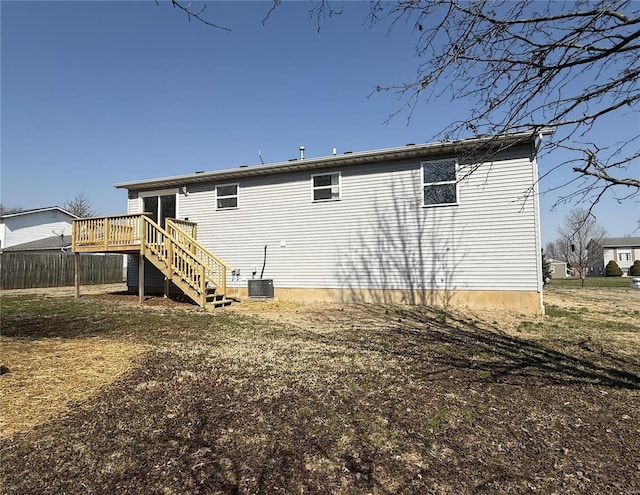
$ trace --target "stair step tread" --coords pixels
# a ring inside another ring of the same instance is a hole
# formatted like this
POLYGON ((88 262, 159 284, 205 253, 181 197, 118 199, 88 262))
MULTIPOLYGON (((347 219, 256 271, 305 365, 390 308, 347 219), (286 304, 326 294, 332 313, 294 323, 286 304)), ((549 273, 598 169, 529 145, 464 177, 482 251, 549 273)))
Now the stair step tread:
MULTIPOLYGON (((199 287, 193 287, 194 282, 199 285, 200 277, 199 272, 194 270, 193 274, 197 276, 197 280, 187 278, 171 270, 168 260, 164 258, 161 254, 154 253, 153 250, 145 251, 145 257, 151 261, 154 265, 186 295, 192 299, 198 304, 203 305, 201 292, 199 287)), ((230 305, 234 300, 226 298, 224 293, 219 293, 216 286, 205 288, 204 307, 218 307, 230 305)), ((171 241, 172 244, 180 245, 180 243, 169 236, 167 236, 171 241)), ((163 244, 158 243, 156 250, 163 244)))

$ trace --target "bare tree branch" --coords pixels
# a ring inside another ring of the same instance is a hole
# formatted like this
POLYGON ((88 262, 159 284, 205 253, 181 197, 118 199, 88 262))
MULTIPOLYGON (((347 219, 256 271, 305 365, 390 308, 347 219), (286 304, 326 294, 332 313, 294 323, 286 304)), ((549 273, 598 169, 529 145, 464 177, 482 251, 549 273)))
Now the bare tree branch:
MULTIPOLYGON (((386 24, 388 32, 409 28, 416 38, 415 52, 420 60, 413 80, 377 86, 369 96, 379 92, 395 92, 401 100, 400 108, 389 114, 388 121, 403 113, 410 121, 419 103, 428 103, 448 96, 452 101, 468 101, 468 115, 463 120, 450 123, 429 139, 455 140, 473 135, 496 135, 552 127, 555 133, 545 141, 543 152, 562 150, 573 155, 541 175, 547 182, 555 172, 569 169, 575 177, 547 186, 549 191, 571 190, 558 198, 557 204, 569 202, 591 202, 591 208, 609 192, 620 201, 638 197, 640 193, 638 138, 637 129, 620 138, 619 143, 602 142, 599 133, 606 120, 640 110, 640 5, 632 0, 577 0, 573 2, 530 0, 495 0, 491 2, 458 0, 398 0, 394 2, 371 0, 367 20, 369 25, 386 24)), ((318 30, 326 18, 343 12, 334 9, 329 0, 316 0, 309 12, 318 21, 318 30)), ((171 0, 172 5, 199 22, 223 29, 203 18, 204 8, 194 11, 191 4, 180 0, 171 0)), ((267 21, 277 8, 285 8, 281 0, 273 0, 263 22, 267 21)))
MULTIPOLYGON (((227 27, 216 24, 206 19, 203 15, 207 7, 207 4, 203 4, 199 10, 193 10, 191 2, 186 3, 179 0, 170 0, 173 7, 178 9, 186 14, 189 22, 194 20, 208 26, 227 31, 231 31, 231 29, 227 27)), ((157 6, 159 4, 159 0, 155 0, 157 6)))
POLYGON ((570 179, 561 184, 551 185, 549 191, 570 185, 571 192, 559 198, 558 202, 598 202, 606 193, 623 187, 625 192, 617 196, 629 199, 640 195, 639 159, 637 133, 620 137, 621 144, 599 141, 597 134, 605 119, 638 111, 640 106, 640 7, 629 0, 605 0, 564 2, 519 1, 467 2, 452 0, 400 0, 394 3, 373 2, 369 14, 370 24, 388 23, 391 30, 406 25, 416 26, 416 53, 424 62, 418 66, 414 80, 375 88, 374 92, 396 92, 402 99, 403 105, 389 116, 389 120, 405 112, 410 120, 417 104, 434 101, 448 95, 451 100, 468 100, 470 108, 467 118, 444 127, 436 137, 453 140, 473 134, 494 134, 551 127, 556 130, 544 145, 547 152, 560 149, 573 153, 575 157, 553 167, 554 171, 571 169, 579 180, 570 179))

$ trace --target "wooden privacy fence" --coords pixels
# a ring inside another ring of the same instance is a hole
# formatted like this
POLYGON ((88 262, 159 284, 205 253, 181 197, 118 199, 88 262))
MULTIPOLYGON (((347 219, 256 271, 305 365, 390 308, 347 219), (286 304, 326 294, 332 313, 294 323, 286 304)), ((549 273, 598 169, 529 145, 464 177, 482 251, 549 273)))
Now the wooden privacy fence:
MULTIPOLYGON (((5 252, 0 255, 0 289, 12 289, 46 287, 74 286, 74 256, 63 253, 33 253, 5 252)), ((119 283, 123 281, 123 255, 82 255, 80 263, 81 268, 80 283, 84 285, 89 285, 111 283, 119 283)))

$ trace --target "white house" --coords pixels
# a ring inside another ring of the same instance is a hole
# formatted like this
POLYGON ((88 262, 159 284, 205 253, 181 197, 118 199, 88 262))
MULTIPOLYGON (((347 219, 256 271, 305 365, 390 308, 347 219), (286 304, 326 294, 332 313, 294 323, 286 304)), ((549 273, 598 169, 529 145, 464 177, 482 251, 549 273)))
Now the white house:
MULTIPOLYGON (((198 240, 233 268, 226 284, 246 296, 248 280, 255 278, 272 279, 276 298, 323 300, 451 304, 512 307, 524 312, 542 312, 542 293, 536 151, 542 134, 527 132, 426 144, 313 158, 300 158, 285 162, 115 184, 128 191, 128 213, 150 212, 161 225, 168 216, 197 223, 198 240)), ((128 283, 132 291, 138 287, 138 257, 130 257, 128 283)), ((145 270, 145 285, 162 287, 163 277, 158 270, 145 270)))
POLYGON ((72 220, 79 217, 57 206, 44 208, 28 210, 0 216, 0 250, 20 245, 47 240, 47 245, 60 245, 67 238, 67 246, 72 227, 72 220))
POLYGON ((630 267, 636 260, 640 259, 640 237, 617 237, 615 238, 604 238, 599 241, 595 241, 601 250, 602 256, 591 265, 590 270, 590 275, 595 276, 604 275, 607 264, 612 260, 616 262, 622 271, 624 275, 628 275, 630 267))

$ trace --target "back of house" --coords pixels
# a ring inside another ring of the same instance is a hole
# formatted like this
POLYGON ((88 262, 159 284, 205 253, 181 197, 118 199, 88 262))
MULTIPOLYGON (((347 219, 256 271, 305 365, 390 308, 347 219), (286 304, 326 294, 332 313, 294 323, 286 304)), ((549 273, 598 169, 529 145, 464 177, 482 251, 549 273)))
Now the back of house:
MULTIPOLYGON (((542 293, 536 151, 537 135, 529 133, 514 134, 345 154, 223 170, 117 184, 128 191, 128 213, 148 213, 161 225, 167 217, 197 223, 197 239, 230 267, 226 286, 238 296, 246 296, 249 280, 270 280, 277 298, 325 301, 446 304, 509 307, 525 312, 542 311, 542 293)), ((163 288, 163 275, 151 267, 145 270, 145 287, 163 288)), ((134 291, 138 290, 138 257, 130 257, 127 285, 134 291)))

